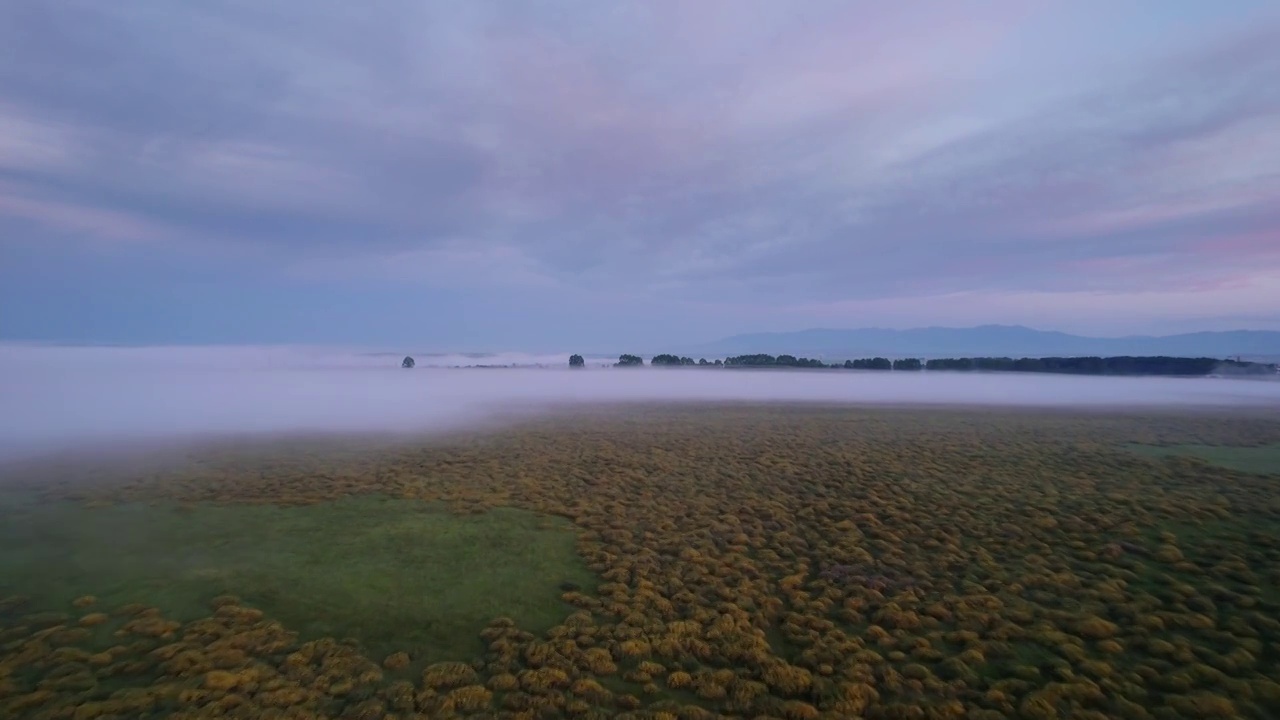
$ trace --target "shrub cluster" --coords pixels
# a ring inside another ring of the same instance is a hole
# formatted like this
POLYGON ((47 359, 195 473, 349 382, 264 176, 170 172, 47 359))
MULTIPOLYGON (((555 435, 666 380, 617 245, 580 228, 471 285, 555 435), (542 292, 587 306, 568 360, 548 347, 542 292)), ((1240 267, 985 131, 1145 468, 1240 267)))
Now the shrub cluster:
POLYGON ((476 650, 406 677, 405 657, 367 658, 356 645, 333 639, 305 641, 235 598, 216 598, 208 618, 181 625, 144 606, 98 609, 90 596, 56 614, 28 612, 19 597, 0 603, 0 716, 20 718, 213 717, 413 717, 846 718, 1269 717, 1280 705, 1280 498, 1273 477, 1243 474, 1191 460, 1144 458, 1125 452, 1119 443, 1262 444, 1280 442, 1280 422, 1272 418, 1161 415, 1145 417, 738 407, 655 408, 622 416, 591 410, 497 435, 338 457, 317 450, 264 464, 228 453, 122 484, 51 488, 100 502, 176 499, 186 502, 318 503, 354 492, 451 502, 459 513, 513 506, 569 517, 579 527, 579 552, 601 579, 598 587, 565 589, 565 621, 537 635, 500 616, 479 631, 476 650), (91 648, 94 632, 109 632, 109 647, 91 648))

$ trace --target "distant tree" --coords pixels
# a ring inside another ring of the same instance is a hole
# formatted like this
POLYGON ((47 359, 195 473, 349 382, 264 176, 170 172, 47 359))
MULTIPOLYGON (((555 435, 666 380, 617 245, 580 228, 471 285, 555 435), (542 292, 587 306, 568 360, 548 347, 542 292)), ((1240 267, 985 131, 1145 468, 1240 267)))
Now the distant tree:
POLYGON ((973 358, 935 358, 927 360, 925 364, 925 369, 932 371, 945 370, 968 371, 976 369, 976 365, 973 358))
POLYGON ((723 364, 726 366, 773 366, 777 365, 777 359, 773 355, 765 354, 753 354, 751 355, 743 355, 730 357, 725 359, 723 364))
POLYGON ((1127 376, 1142 375, 1203 376, 1211 373, 1221 366, 1221 362, 1212 358, 1195 358, 1156 356, 1133 357, 1129 356, 1105 357, 1083 356, 1079 357, 1051 357, 1014 359, 1003 357, 938 358, 927 361, 925 368, 929 370, 1023 372, 1089 375, 1116 375, 1127 376))
POLYGON ((639 356, 631 354, 624 354, 619 357, 619 361, 614 365, 618 367, 635 367, 644 365, 643 359, 639 356))
MULTIPOLYGON (((919 358, 900 358, 892 361, 883 357, 852 359, 828 365, 821 360, 785 354, 776 356, 761 353, 735 356, 713 362, 670 354, 655 355, 651 362, 656 366, 774 367, 781 368, 836 368, 874 370, 918 371, 925 370, 1050 373, 1088 375, 1132 375, 1201 376, 1209 374, 1274 374, 1278 372, 1276 364, 1249 362, 1225 359, 1154 356, 1012 358, 1008 357, 982 357, 936 358, 925 361, 919 358)), ((617 365, 622 366, 644 365, 637 355, 623 355, 617 365)))
POLYGON ((403 359, 401 367, 404 368, 414 368, 416 364, 414 358, 410 356, 407 356, 403 359))
POLYGON ((846 367, 850 367, 854 369, 877 370, 890 370, 893 364, 887 358, 879 357, 874 358, 863 358, 850 361, 846 361, 846 367))
POLYGON ((569 366, 572 368, 581 368, 585 366, 585 361, 582 355, 574 354, 569 357, 569 366))
POLYGON ((829 366, 818 359, 799 357, 787 354, 776 356, 765 354, 753 354, 729 357, 725 360, 723 365, 735 367, 783 367, 824 368, 829 366))

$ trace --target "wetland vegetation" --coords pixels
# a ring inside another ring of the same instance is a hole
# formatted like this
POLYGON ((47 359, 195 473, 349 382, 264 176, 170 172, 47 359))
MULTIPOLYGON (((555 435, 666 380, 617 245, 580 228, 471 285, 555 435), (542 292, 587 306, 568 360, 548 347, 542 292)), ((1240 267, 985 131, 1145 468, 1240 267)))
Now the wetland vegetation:
POLYGON ((432 717, 837 718, 1274 717, 1280 710, 1280 422, 1273 413, 1163 410, 1144 414, 728 404, 577 409, 500 431, 414 444, 302 443, 247 447, 225 444, 190 450, 162 465, 136 465, 125 471, 70 463, 41 475, 8 472, 0 492, 0 717, 82 720, 147 717, 406 718, 432 717))
POLYGON ((565 520, 506 507, 479 514, 458 514, 438 505, 378 495, 354 495, 327 502, 288 505, 183 503, 162 500, 103 504, 10 501, 0 532, 0 590, 24 591, 35 606, 58 610, 91 587, 99 605, 111 608, 142 602, 166 609, 166 617, 188 622, 206 615, 210 598, 229 592, 308 637, 356 637, 371 651, 382 654, 411 649, 422 659, 446 660, 464 648, 479 651, 477 629, 496 616, 508 615, 542 632, 562 619, 559 584, 589 585, 592 575, 575 553, 574 526, 565 520))
POLYGON ((1248 473, 1265 474, 1280 474, 1280 444, 1263 445, 1246 447, 1196 444, 1179 444, 1156 446, 1135 444, 1130 447, 1134 451, 1160 457, 1182 457, 1197 458, 1211 464, 1248 473))

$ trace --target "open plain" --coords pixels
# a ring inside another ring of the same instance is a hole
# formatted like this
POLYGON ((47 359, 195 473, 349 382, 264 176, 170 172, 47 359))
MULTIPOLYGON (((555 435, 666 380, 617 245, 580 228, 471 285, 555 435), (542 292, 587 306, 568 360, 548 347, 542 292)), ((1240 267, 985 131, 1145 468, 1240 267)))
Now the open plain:
POLYGON ((323 438, 219 443, 178 448, 151 463, 79 460, 9 468, 0 504, 0 717, 82 720, 116 718, 719 717, 1027 717, 1276 717, 1280 704, 1280 420, 1270 411, 1160 408, 1127 413, 1074 410, 850 407, 813 404, 720 403, 573 408, 501 429, 410 442, 323 438))

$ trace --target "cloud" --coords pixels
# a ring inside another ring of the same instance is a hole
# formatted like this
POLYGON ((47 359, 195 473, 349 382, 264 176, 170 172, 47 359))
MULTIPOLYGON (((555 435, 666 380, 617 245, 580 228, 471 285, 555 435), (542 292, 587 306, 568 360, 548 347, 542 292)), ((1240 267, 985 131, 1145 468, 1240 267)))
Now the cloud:
POLYGON ((426 248, 397 251, 379 255, 364 255, 357 258, 340 257, 306 260, 292 266, 290 274, 301 279, 340 282, 367 280, 416 284, 428 284, 440 288, 462 289, 505 288, 526 289, 555 288, 558 284, 548 271, 517 247, 476 244, 459 238, 426 248))
POLYGON ((0 167, 12 171, 46 170, 70 167, 80 149, 73 128, 38 122, 0 104, 0 167))
MULTIPOLYGON (((1263 8, 1163 16, 1119 11, 1104 33, 1093 20, 1103 5, 1042 6, 1007 1, 982 6, 742 2, 543 3, 518 7, 483 2, 446 5, 393 1, 361 9, 333 1, 266 7, 237 0, 218 0, 195 7, 119 4, 10 6, 0 12, 0 243, 15 238, 164 239, 174 254, 209 245, 279 277, 418 284, 442 288, 518 288, 663 297, 672 302, 809 307, 965 293, 988 298, 1035 292, 1199 291, 1280 272, 1266 241, 1280 226, 1280 88, 1280 52, 1272 41, 1280 16, 1263 8)), ((176 254, 153 262, 191 262, 176 254)))
MULTIPOLYGON (((1210 326, 1232 329, 1246 326, 1264 329, 1280 329, 1280 316, 1274 312, 1274 299, 1280 291, 1278 276, 1241 273, 1191 288, 1147 289, 1134 282, 1127 288, 1074 290, 964 291, 900 298, 855 300, 823 303, 798 303, 782 308, 755 307, 751 310, 767 315, 779 326, 795 325, 796 318, 804 318, 805 326, 828 326, 850 320, 859 326, 894 327, 920 326, 914 318, 929 317, 939 326, 969 326, 983 324, 991 317, 1001 317, 1003 322, 1038 327, 1049 327, 1090 335, 1156 334, 1210 326)), ((1134 270, 1122 261, 1100 268, 1105 272, 1124 275, 1134 270)))
MULTIPOLYGON (((164 237, 165 229, 145 218, 114 210, 25 196, 0 182, 0 217, 5 217, 11 221, 23 221, 40 228, 46 237, 51 233, 68 234, 78 237, 89 237, 112 242, 122 241, 131 243, 156 241, 164 237)), ((26 234, 17 231, 10 240, 22 241, 26 234)))

